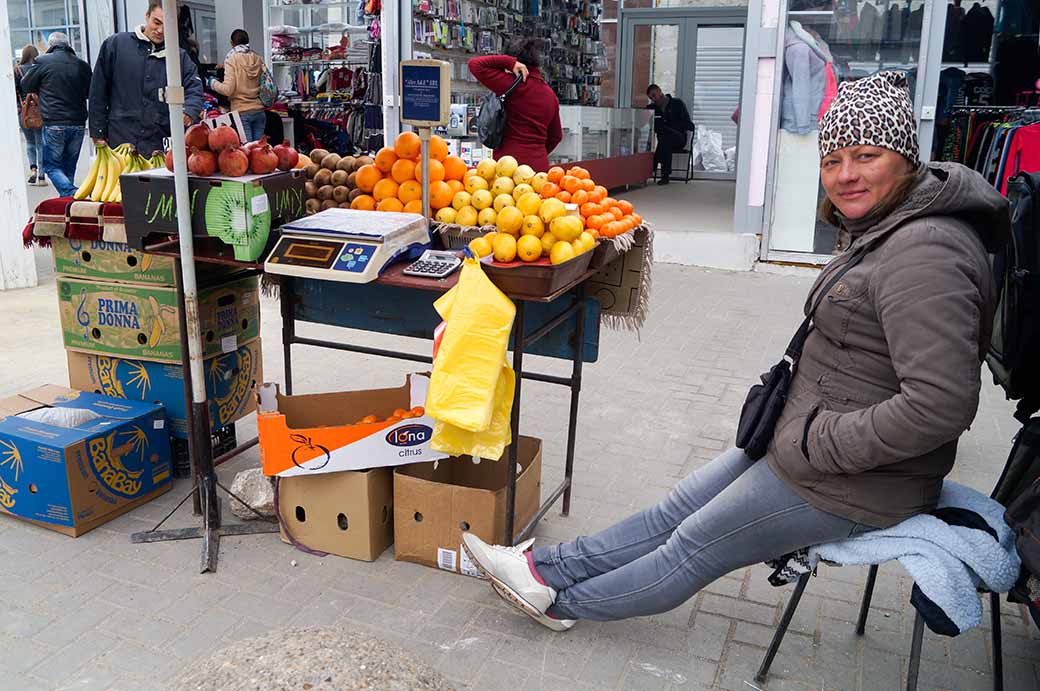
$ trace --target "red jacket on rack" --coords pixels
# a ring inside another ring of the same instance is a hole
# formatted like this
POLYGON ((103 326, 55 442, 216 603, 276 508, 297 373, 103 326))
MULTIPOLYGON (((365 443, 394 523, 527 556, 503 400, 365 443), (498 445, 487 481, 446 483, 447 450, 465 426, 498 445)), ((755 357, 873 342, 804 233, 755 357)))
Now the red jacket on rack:
POLYGON ((1018 128, 1012 134, 1012 139, 1007 155, 1007 160, 999 187, 1000 192, 1006 196, 1007 192, 1008 179, 1021 172, 1040 172, 1040 124, 1033 124, 1018 128))
MULTIPOLYGON (((537 172, 546 172, 549 168, 548 154, 562 141, 562 131, 559 112, 559 102, 554 92, 542 78, 539 69, 530 68, 528 78, 515 89, 505 101, 507 124, 501 145, 494 152, 495 159, 507 155, 515 157, 520 164, 527 164, 537 172)), ((506 92, 516 79, 511 73, 517 58, 504 55, 489 55, 470 59, 468 65, 470 72, 485 86, 499 96, 506 92)))

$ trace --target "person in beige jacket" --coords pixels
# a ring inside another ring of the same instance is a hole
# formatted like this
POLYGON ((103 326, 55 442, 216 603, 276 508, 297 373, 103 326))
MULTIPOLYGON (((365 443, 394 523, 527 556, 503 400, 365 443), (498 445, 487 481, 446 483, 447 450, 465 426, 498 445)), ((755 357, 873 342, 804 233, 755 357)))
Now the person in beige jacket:
POLYGON ((242 29, 237 29, 231 33, 231 49, 224 59, 224 81, 210 79, 209 85, 212 90, 225 96, 230 100, 232 110, 237 111, 241 117, 247 142, 258 140, 264 133, 266 126, 266 112, 258 97, 260 77, 264 69, 263 58, 250 48, 248 33, 242 29))
POLYGON ((678 607, 714 580, 734 570, 776 558, 801 548, 849 538, 935 509, 943 481, 953 466, 959 438, 973 421, 979 401, 982 363, 992 329, 996 292, 987 253, 1000 249, 1011 234, 1008 202, 980 174, 956 163, 921 163, 912 103, 902 73, 884 72, 842 85, 819 127, 821 180, 828 198, 820 214, 848 231, 852 245, 819 275, 805 308, 819 303, 767 454, 757 462, 739 448, 727 450, 680 481, 663 501, 593 535, 530 550, 532 541, 509 547, 488 545, 471 533, 463 534, 463 549, 502 598, 551 630, 566 631, 579 619, 612 620, 657 614, 678 607))

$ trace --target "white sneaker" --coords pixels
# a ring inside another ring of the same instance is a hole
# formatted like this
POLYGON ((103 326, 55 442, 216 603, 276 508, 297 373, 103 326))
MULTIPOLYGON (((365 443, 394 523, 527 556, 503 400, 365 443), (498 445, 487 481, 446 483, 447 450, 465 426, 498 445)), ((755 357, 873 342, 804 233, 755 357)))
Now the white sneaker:
POLYGON ((565 631, 574 625, 574 620, 559 620, 546 616, 545 611, 555 602, 556 590, 537 581, 531 572, 525 552, 534 542, 534 538, 512 547, 489 545, 471 533, 464 533, 462 542, 464 550, 480 572, 489 579, 497 593, 512 605, 520 609, 540 623, 555 631, 565 631))

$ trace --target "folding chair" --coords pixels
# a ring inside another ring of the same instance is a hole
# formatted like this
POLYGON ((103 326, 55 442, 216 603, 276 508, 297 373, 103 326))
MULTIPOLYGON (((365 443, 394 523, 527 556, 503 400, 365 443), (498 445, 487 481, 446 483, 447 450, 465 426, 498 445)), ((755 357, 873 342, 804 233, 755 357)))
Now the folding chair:
MULTIPOLYGON (((673 152, 672 159, 672 180, 681 181, 687 183, 693 179, 693 163, 692 154, 695 131, 691 131, 688 137, 686 146, 679 150, 673 152), (676 174, 678 170, 682 170, 682 176, 676 174), (683 162, 680 166, 676 166, 676 162, 683 162)), ((659 173, 658 168, 655 164, 653 172, 653 180, 656 182, 659 178, 659 173)))

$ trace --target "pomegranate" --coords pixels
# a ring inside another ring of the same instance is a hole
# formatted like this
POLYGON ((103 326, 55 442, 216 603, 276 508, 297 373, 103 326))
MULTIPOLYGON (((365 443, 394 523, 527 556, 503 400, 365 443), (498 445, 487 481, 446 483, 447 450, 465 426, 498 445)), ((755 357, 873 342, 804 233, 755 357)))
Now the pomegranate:
POLYGON ((185 144, 188 150, 195 148, 202 150, 208 149, 210 129, 205 123, 199 123, 189 127, 185 134, 185 144))
POLYGON ((218 155, 218 166, 222 174, 227 176, 234 177, 245 175, 249 171, 250 160, 246 153, 239 147, 227 147, 218 155))
POLYGON ((208 141, 209 149, 214 152, 219 152, 229 146, 239 146, 241 142, 236 130, 226 125, 221 125, 216 128, 209 131, 208 136, 208 141))
POLYGON ((172 148, 166 152, 165 157, 165 166, 170 172, 174 172, 173 153, 172 148))
POLYGON ((215 154, 210 151, 193 148, 188 159, 187 165, 189 172, 195 175, 205 177, 213 175, 216 171, 217 167, 217 159, 215 154))
POLYGON ((264 137, 249 153, 250 168, 254 174, 268 174, 275 170, 278 166, 279 160, 277 155, 264 137))
POLYGON ((278 158, 278 169, 283 171, 292 170, 296 165, 299 159, 299 155, 297 151, 289 145, 288 140, 284 140, 282 144, 276 145, 273 149, 278 158))

